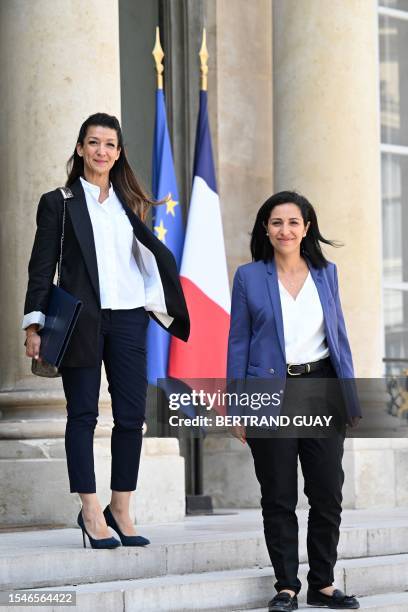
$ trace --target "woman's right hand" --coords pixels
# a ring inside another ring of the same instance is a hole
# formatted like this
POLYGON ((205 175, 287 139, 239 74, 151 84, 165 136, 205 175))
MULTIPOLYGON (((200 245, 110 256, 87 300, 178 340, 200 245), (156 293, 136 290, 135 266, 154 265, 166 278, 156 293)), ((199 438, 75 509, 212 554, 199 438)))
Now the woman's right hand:
POLYGON ((41 359, 39 355, 40 351, 41 339, 40 335, 35 331, 28 331, 26 338, 26 356, 41 361, 41 359))
POLYGON ((231 427, 230 426, 230 430, 232 434, 232 435, 242 442, 242 444, 246 444, 246 429, 244 426, 240 425, 236 425, 231 427))

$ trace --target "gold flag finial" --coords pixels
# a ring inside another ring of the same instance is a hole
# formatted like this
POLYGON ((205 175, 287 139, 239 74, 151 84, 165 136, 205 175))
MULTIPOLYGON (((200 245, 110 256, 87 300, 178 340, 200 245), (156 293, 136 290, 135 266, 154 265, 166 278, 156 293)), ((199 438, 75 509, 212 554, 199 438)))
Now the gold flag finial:
POLYGON ((209 56, 206 43, 206 30, 207 29, 203 28, 202 45, 199 54, 201 65, 200 69, 201 71, 201 84, 200 89, 207 92, 207 82, 208 68, 207 63, 209 56))
POLYGON ((159 27, 156 27, 156 36, 155 45, 152 54, 155 60, 157 76, 157 89, 163 89, 163 76, 164 68, 162 62, 164 57, 164 53, 160 41, 160 34, 159 27))

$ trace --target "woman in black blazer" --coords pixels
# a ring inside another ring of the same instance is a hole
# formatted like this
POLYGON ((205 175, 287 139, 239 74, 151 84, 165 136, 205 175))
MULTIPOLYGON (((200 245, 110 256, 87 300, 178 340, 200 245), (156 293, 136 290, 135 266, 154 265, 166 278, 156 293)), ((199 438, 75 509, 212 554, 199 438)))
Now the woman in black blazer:
MULTIPOLYGON (((65 437, 70 491, 78 493, 83 503, 77 521, 82 529, 84 545, 86 532, 93 548, 114 548, 121 543, 110 536, 108 525, 117 531, 123 545, 136 546, 148 544, 148 540, 137 535, 129 515, 130 495, 136 488, 141 449, 147 387, 146 366, 146 333, 149 315, 170 333, 184 340, 189 337, 189 317, 174 258, 169 250, 154 235, 143 222, 152 203, 143 192, 126 158, 120 124, 115 117, 99 113, 89 117, 81 127, 74 152, 67 165, 68 179, 66 183, 74 196, 66 204, 60 286, 82 301, 83 305, 60 368, 67 405, 67 423, 65 437), (111 480, 112 495, 110 503, 103 512, 96 494, 93 452, 93 437, 97 419, 102 360, 104 363, 111 397, 114 423, 111 442, 112 463, 111 480)), ((41 341, 40 331, 44 324, 48 300, 59 256, 63 221, 63 197, 57 189, 41 196, 37 213, 37 229, 29 265, 29 277, 22 328, 26 330, 26 355, 39 360, 41 341)))

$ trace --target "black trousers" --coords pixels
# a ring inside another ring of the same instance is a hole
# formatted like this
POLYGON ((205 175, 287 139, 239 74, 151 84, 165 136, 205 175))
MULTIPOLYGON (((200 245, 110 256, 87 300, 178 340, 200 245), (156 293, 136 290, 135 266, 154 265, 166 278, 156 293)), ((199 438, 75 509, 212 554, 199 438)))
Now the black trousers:
POLYGON ((99 340, 99 364, 95 367, 62 367, 61 371, 64 390, 67 403, 67 420, 65 436, 65 445, 70 486, 70 492, 91 493, 96 492, 93 449, 93 438, 98 416, 98 405, 101 377, 101 366, 103 360, 108 382, 108 389, 111 396, 114 425, 111 438, 111 489, 117 491, 131 491, 136 489, 142 442, 142 428, 144 423, 147 386, 146 361, 146 332, 149 318, 144 308, 125 310, 102 310, 99 340))
MULTIPOLYGON (((248 437, 248 441, 254 460, 256 475, 261 487, 261 502, 266 543, 276 578, 275 590, 290 589, 298 593, 301 587, 301 583, 298 577, 298 523, 295 511, 298 499, 297 467, 299 458, 304 478, 304 490, 310 505, 308 520, 307 545, 309 568, 307 579, 310 586, 315 589, 320 589, 333 584, 333 569, 337 559, 337 549, 342 507, 342 487, 344 480, 342 461, 344 446, 344 433, 334 431, 330 437, 311 438, 303 437, 248 437)), ((330 362, 325 368, 303 376, 323 377, 336 377, 330 362)))

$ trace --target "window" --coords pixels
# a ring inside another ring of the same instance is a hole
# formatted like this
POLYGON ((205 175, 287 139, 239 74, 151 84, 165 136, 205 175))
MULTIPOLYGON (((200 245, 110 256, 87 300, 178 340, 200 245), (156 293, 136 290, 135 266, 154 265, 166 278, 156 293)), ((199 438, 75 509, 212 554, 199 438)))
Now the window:
POLYGON ((408 358, 408 165, 408 0, 380 0, 379 13, 380 85, 381 123, 382 191, 384 317, 385 332, 385 357, 390 358, 408 358))

